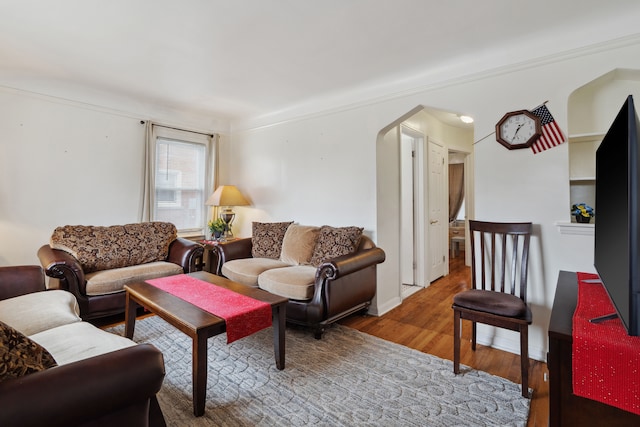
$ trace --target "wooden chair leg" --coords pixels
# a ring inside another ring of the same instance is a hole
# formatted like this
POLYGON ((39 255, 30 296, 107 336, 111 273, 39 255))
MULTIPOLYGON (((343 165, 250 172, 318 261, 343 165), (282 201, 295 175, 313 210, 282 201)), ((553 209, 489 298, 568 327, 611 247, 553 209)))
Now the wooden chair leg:
POLYGON ((522 390, 522 396, 528 398, 529 396, 528 377, 529 369, 528 346, 528 325, 521 326, 520 334, 521 348, 521 368, 522 390))
POLYGON ((476 322, 474 321, 472 321, 472 340, 471 347, 472 351, 475 351, 476 349, 476 330, 477 332, 476 322))
POLYGON ((460 323, 461 321, 460 316, 460 312, 454 309, 454 337, 453 335, 454 343, 454 355, 453 359, 454 365, 454 375, 459 373, 460 349, 461 330, 460 323))

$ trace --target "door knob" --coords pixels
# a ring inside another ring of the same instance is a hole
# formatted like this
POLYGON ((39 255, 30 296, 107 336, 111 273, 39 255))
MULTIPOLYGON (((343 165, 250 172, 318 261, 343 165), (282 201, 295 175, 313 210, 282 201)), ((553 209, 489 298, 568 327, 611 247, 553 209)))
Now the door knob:
POLYGON ((438 223, 438 220, 432 220, 431 219, 430 224, 433 224, 431 225, 438 223))

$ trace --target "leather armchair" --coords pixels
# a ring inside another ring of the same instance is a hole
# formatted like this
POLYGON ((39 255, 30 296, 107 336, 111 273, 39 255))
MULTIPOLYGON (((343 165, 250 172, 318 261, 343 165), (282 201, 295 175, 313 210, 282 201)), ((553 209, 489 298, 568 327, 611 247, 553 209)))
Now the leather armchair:
MULTIPOLYGON (((141 344, 12 379, 6 379, 0 383, 0 425, 5 427, 50 426, 81 426, 92 427, 121 425, 125 426, 166 426, 164 419, 155 395, 160 389, 165 375, 163 354, 150 344, 141 344)), ((39 266, 0 267, 0 301, 34 292, 46 292, 43 268, 39 266)))
MULTIPOLYGON (((375 245, 367 236, 362 236, 357 252, 328 260, 320 265, 316 270, 314 285, 314 294, 310 300, 299 300, 289 299, 286 309, 287 322, 312 328, 315 336, 319 340, 328 325, 342 318, 354 313, 367 311, 376 292, 377 285, 376 266, 385 260, 385 254, 383 250, 375 245)), ((222 276, 222 267, 224 263, 233 259, 250 258, 252 253, 252 238, 244 238, 215 246, 211 269, 213 273, 222 276)))

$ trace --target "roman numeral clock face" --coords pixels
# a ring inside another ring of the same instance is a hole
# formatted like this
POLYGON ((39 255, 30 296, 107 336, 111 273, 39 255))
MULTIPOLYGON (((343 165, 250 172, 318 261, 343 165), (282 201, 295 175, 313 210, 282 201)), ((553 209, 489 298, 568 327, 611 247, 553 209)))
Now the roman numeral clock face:
POLYGON ((530 147, 541 135, 541 127, 539 118, 526 110, 522 110, 507 113, 496 125, 496 138, 498 142, 510 150, 530 147))

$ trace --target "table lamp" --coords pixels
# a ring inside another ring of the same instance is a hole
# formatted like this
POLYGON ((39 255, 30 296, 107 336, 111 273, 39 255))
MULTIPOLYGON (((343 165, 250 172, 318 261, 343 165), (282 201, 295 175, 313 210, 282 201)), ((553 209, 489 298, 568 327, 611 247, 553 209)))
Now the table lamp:
POLYGON ((222 185, 215 190, 207 200, 205 204, 209 206, 223 207, 223 211, 219 213, 219 217, 225 222, 226 226, 225 235, 224 235, 227 240, 233 237, 231 226, 236 214, 230 209, 234 206, 244 206, 249 205, 249 203, 239 190, 233 185, 222 185))

